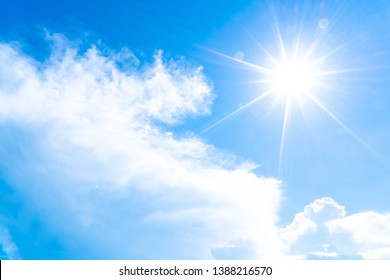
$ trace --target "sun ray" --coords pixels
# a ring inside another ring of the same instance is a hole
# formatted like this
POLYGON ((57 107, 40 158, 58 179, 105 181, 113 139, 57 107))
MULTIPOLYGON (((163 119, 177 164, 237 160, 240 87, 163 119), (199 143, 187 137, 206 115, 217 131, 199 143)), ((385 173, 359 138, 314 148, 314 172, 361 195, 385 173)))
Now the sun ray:
POLYGON ((287 98, 284 111, 284 115, 282 131, 280 145, 279 153, 278 170, 277 175, 278 173, 278 177, 280 177, 282 164, 284 149, 286 132, 288 119, 290 108, 291 97, 287 98))
POLYGON ((311 94, 309 93, 308 92, 308 97, 333 120, 339 125, 349 134, 359 142, 360 144, 371 152, 375 154, 377 153, 362 139, 350 128, 345 124, 321 102, 311 94))
MULTIPOLYGON (((326 83, 322 81, 315 81, 311 84, 317 89, 321 89, 328 90, 335 92, 341 93, 344 92, 340 89, 336 87, 331 85, 330 83, 326 83)), ((307 95, 307 92, 304 94, 307 95)))
POLYGON ((269 74, 273 72, 271 69, 254 64, 237 58, 227 55, 222 53, 205 47, 200 47, 207 51, 211 53, 215 54, 219 56, 236 62, 243 65, 247 66, 256 70, 260 72, 265 74, 269 74))
POLYGON ((276 37, 278 45, 282 57, 285 61, 288 58, 284 43, 282 38, 279 26, 274 8, 272 4, 271 3, 270 8, 272 15, 273 21, 273 25, 275 29, 276 37))
POLYGON ((270 53, 267 49, 263 47, 260 43, 250 32, 246 31, 246 33, 255 43, 266 55, 275 65, 278 65, 279 63, 279 61, 272 55, 270 53))
POLYGON ((341 50, 347 46, 347 43, 343 44, 341 44, 341 45, 323 55, 316 59, 311 63, 311 66, 313 66, 323 62, 324 61, 328 58, 334 55, 341 50))
POLYGON ((213 128, 227 120, 244 110, 248 108, 258 102, 262 99, 263 99, 270 94, 273 90, 274 89, 270 89, 248 102, 234 111, 224 117, 206 128, 199 132, 199 135, 203 134, 213 128))
POLYGON ((273 81, 271 80, 273 79, 266 78, 268 79, 263 79, 253 80, 237 83, 238 84, 244 85, 259 84, 267 84, 273 81))
POLYGON ((309 59, 315 52, 318 48, 320 44, 323 39, 324 34, 320 34, 310 45, 306 51, 304 53, 302 57, 302 60, 305 61, 305 62, 309 60, 309 59))
MULTIPOLYGON (((303 12, 301 18, 300 19, 299 29, 296 36, 297 36, 295 40, 293 56, 295 60, 298 56, 301 43, 301 38, 303 30, 305 18, 306 13, 305 12, 303 12)), ((307 6, 307 2, 304 2, 304 4, 303 11, 304 11, 306 10, 307 6)))
POLYGON ((308 123, 308 117, 306 112, 301 98, 298 98, 297 101, 300 111, 301 112, 304 119, 306 126, 308 123))
POLYGON ((373 70, 377 70, 386 68, 386 66, 377 65, 377 66, 366 67, 350 68, 327 71, 323 71, 319 72, 313 74, 313 77, 317 77, 334 75, 348 73, 359 72, 373 70))

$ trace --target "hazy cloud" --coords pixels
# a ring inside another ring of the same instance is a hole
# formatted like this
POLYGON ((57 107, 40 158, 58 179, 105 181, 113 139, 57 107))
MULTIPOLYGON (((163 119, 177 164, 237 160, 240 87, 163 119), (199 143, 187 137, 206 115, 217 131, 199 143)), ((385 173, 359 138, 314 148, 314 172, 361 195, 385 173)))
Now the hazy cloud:
POLYGON ((11 236, 8 230, 2 226, 0 226, 0 259, 18 259, 19 257, 18 249, 16 245, 13 241, 11 236))

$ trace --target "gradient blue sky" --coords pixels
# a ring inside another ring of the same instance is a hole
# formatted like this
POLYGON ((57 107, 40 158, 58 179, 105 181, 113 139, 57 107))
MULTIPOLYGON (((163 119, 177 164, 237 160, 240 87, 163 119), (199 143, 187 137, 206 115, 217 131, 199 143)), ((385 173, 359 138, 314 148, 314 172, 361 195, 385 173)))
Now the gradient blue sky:
POLYGON ((385 1, 132 1, 16 1, 2 1, 0 12, 0 135, 0 230, 1 258, 52 259, 73 259, 268 258, 390 258, 390 121, 390 30, 390 4, 385 1), (293 101, 286 115, 286 98, 274 94, 250 103, 269 89, 271 85, 258 82, 268 76, 256 66, 270 68, 270 57, 282 62, 282 47, 291 58, 298 43, 298 58, 308 55, 320 69, 322 87, 314 87, 310 92, 318 103, 303 95, 301 102, 293 101))

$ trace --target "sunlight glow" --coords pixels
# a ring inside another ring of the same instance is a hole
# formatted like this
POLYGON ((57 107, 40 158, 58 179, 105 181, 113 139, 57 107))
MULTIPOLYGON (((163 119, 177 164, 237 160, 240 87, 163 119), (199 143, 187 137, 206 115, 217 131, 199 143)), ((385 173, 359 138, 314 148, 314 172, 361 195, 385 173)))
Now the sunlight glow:
MULTIPOLYGON (((259 95, 201 131, 201 134, 206 132, 259 102, 269 98, 273 101, 281 101, 284 107, 282 127, 279 152, 279 161, 277 174, 280 176, 282 167, 282 163, 285 151, 285 145, 287 133, 287 128, 290 122, 291 113, 296 104, 306 118, 304 107, 311 103, 318 108, 369 151, 375 153, 368 145, 329 108, 323 93, 340 92, 331 82, 339 80, 338 76, 349 73, 374 69, 379 67, 362 68, 346 68, 335 67, 335 65, 326 63, 332 56, 340 52, 345 46, 345 44, 341 44, 332 49, 329 49, 324 52, 319 51, 322 42, 326 33, 322 32, 310 43, 305 45, 301 37, 303 25, 303 18, 296 37, 291 41, 284 39, 280 31, 279 24, 274 14, 275 47, 276 52, 271 52, 264 47, 253 35, 248 32, 249 37, 253 39, 256 44, 264 54, 266 63, 260 65, 210 49, 204 48, 208 51, 221 57, 228 59, 253 70, 259 73, 260 79, 250 82, 264 85, 265 90, 259 94, 259 95)), ((329 24, 329 20, 325 19, 320 21, 320 29, 325 30, 329 24)))
POLYGON ((312 86, 314 82, 313 71, 305 63, 294 61, 289 61, 279 65, 274 70, 270 76, 271 88, 273 88, 278 92, 284 95, 289 96, 298 96, 305 93, 310 92, 312 86))

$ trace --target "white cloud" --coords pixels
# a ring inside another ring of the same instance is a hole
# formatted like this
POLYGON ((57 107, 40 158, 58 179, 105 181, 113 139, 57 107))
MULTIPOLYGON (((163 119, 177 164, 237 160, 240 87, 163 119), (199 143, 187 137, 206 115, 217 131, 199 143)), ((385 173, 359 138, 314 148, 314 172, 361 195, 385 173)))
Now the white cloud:
POLYGON ((381 247, 377 249, 363 251, 359 253, 364 259, 377 260, 390 260, 390 246, 388 247, 381 247))
POLYGON ((364 258, 373 259, 390 259, 390 214, 381 214, 373 212, 362 212, 345 217, 341 219, 330 221, 327 225, 331 234, 337 238, 337 245, 346 253, 355 253, 364 258), (350 246, 346 248, 345 243, 350 244, 350 246))
POLYGON ((133 55, 103 55, 94 47, 81 54, 60 36, 52 37, 59 42, 48 60, 42 63, 23 54, 14 47, 6 44, 0 46, 0 127, 4 132, 0 141, 0 166, 6 182, 29 201, 30 208, 49 230, 59 235, 70 256, 77 257, 82 250, 86 258, 221 258, 234 255, 245 258, 277 257, 282 255, 284 248, 278 234, 277 215, 280 197, 279 181, 256 176, 245 163, 236 163, 234 159, 193 136, 182 137, 174 135, 159 125, 178 123, 188 116, 209 113, 212 100, 212 91, 204 76, 200 67, 191 67, 183 60, 164 60, 161 52, 155 53, 153 64, 138 66, 133 55), (125 68, 118 66, 117 58, 134 59, 134 66, 125 68), (243 249, 228 252, 218 249, 230 247, 243 249))
POLYGON ((25 120, 27 114, 29 121, 59 120, 64 121, 86 121, 92 118, 104 118, 119 121, 119 117, 128 121, 136 118, 142 122, 156 120, 167 123, 173 123, 190 114, 208 113, 212 99, 211 90, 201 71, 201 67, 188 69, 183 62, 172 60, 165 64, 162 60, 162 52, 156 52, 154 59, 154 64, 145 68, 142 72, 124 73, 117 68, 114 59, 121 56, 103 57, 95 47, 90 48, 83 56, 78 56, 76 49, 68 49, 54 55, 44 64, 39 64, 7 45, 2 44, 0 48, 2 62, 8 66, 1 69, 3 95, 2 96, 2 113, 12 117, 18 117, 25 120), (43 116, 39 110, 46 105, 47 112, 43 116))
POLYGON ((305 256, 309 255, 324 256, 329 256, 334 255, 333 248, 329 246, 330 242, 327 229, 324 222, 346 215, 345 208, 341 206, 331 198, 325 197, 326 198, 317 199, 305 207, 303 212, 297 213, 291 224, 281 229, 281 236, 287 243, 292 254, 305 256))
POLYGON ((321 198, 306 206, 303 212, 297 214, 291 224, 281 230, 281 235, 288 244, 290 248, 291 253, 305 257, 350 258, 379 259, 390 259, 390 214, 381 214, 374 212, 363 212, 350 215, 346 214, 345 208, 330 198, 321 198))

